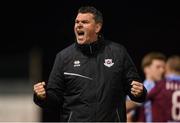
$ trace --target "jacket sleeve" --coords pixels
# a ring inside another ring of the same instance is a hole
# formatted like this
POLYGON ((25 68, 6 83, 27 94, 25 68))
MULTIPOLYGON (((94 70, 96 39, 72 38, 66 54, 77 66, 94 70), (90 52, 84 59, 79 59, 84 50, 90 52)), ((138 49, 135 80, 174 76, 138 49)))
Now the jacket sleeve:
POLYGON ((138 102, 144 102, 146 98, 147 91, 145 87, 143 87, 143 94, 139 97, 135 97, 135 96, 131 94, 131 87, 132 87, 131 85, 132 81, 137 81, 142 83, 142 82, 137 72, 137 70, 132 60, 124 47, 123 48, 123 62, 124 70, 123 68, 124 76, 125 88, 126 94, 128 94, 131 100, 138 102))
POLYGON ((34 93, 34 102, 38 105, 43 108, 52 109, 58 109, 56 108, 60 109, 62 107, 63 99, 63 93, 65 88, 63 72, 62 68, 63 64, 62 58, 61 58, 60 54, 61 53, 57 54, 53 67, 51 73, 49 77, 48 83, 46 89, 46 99, 42 100, 38 99, 36 95, 34 93))

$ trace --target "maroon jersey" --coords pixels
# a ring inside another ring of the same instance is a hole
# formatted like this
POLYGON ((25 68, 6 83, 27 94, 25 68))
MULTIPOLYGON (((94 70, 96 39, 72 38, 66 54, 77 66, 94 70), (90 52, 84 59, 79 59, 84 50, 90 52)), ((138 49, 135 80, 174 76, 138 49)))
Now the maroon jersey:
POLYGON ((152 101, 152 118, 153 122, 157 122, 159 121, 163 122, 172 121, 180 121, 180 79, 166 79, 159 82, 158 81, 156 85, 148 94, 147 99, 152 101))

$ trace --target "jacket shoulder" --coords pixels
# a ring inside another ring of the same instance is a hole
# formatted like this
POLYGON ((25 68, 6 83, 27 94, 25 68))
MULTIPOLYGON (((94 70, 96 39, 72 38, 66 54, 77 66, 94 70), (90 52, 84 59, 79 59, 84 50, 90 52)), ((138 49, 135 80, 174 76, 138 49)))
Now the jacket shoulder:
POLYGON ((123 45, 109 40, 105 41, 107 42, 107 47, 109 47, 112 51, 119 52, 124 52, 126 49, 123 45))
POLYGON ((58 57, 62 56, 60 57, 64 58, 68 56, 72 56, 73 52, 74 54, 75 48, 75 43, 72 44, 59 52, 58 52, 56 56, 58 57))

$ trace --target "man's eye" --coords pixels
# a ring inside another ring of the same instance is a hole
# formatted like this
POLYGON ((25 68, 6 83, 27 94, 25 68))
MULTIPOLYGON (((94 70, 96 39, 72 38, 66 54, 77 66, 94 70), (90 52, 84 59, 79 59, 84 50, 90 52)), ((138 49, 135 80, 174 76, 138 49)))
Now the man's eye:
POLYGON ((83 21, 82 23, 86 24, 90 22, 87 21, 83 21))

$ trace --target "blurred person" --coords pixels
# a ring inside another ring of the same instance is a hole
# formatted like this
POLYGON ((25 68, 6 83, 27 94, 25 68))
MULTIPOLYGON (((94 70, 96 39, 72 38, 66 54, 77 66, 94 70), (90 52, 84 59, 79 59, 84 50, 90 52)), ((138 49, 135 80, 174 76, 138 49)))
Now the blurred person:
POLYGON ((81 7, 78 12, 77 16, 75 20, 74 30, 76 38, 76 42, 67 48, 63 50, 57 54, 53 68, 51 72, 47 86, 43 87, 47 84, 44 82, 40 82, 34 85, 34 100, 36 104, 43 108, 50 109, 55 108, 61 111, 60 121, 68 122, 73 121, 122 121, 120 122, 126 121, 126 112, 125 101, 127 93, 131 99, 138 102, 143 102, 146 97, 146 90, 141 81, 134 64, 132 61, 125 48, 121 45, 104 39, 100 33, 101 27, 102 29, 103 19, 102 15, 100 11, 93 7, 81 7))
MULTIPOLYGON (((154 88, 156 82, 160 80, 162 80, 165 70, 165 64, 166 58, 164 54, 157 52, 151 52, 144 56, 144 57, 142 60, 142 64, 141 64, 143 72, 144 72, 145 76, 144 85, 146 88, 148 92, 153 88, 154 88)), ((127 113, 128 111, 127 116, 129 118, 128 120, 129 122, 133 121, 146 122, 152 122, 152 112, 151 101, 148 101, 146 102, 142 105, 139 104, 129 100, 126 101, 127 113)))
POLYGON ((152 112, 153 116, 152 121, 155 122, 180 122, 180 56, 178 55, 176 55, 171 57, 167 60, 166 67, 166 72, 165 79, 161 81, 157 82, 156 86, 150 91, 146 99, 152 101, 152 112))

